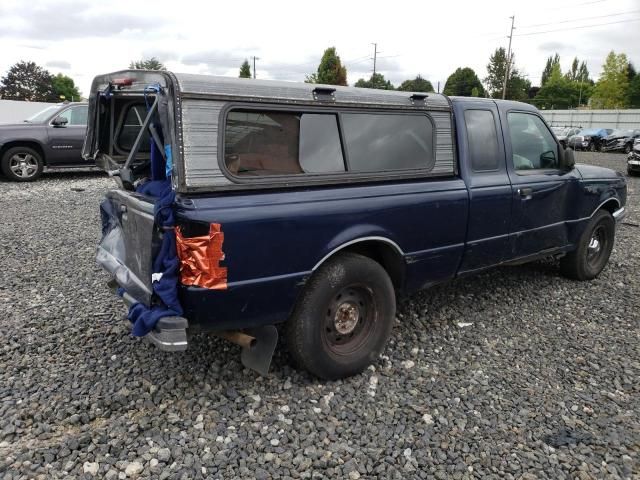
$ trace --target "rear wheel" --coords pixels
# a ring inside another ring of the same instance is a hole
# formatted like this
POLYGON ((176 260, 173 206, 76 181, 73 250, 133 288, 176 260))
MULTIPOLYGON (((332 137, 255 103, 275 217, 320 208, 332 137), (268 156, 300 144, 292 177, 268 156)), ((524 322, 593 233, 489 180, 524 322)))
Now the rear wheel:
POLYGON ((297 364, 320 378, 335 379, 347 377, 362 371, 380 355, 389 337, 395 314, 395 294, 391 280, 382 266, 370 258, 352 253, 343 253, 329 260, 316 271, 306 286, 305 291, 287 325, 287 340, 290 352, 297 364))
POLYGON ((27 147, 18 146, 9 149, 3 156, 0 167, 4 175, 11 180, 22 182, 34 181, 42 174, 43 168, 43 162, 39 153, 32 149, 27 147))
POLYGON ((631 144, 626 144, 624 149, 624 153, 627 154, 629 154, 630 153, 632 149, 631 144))
POLYGON ((631 176, 637 176, 638 174, 630 168, 628 166, 627 171, 628 175, 631 176))
POLYGON ((594 142, 590 142, 588 147, 589 151, 594 152, 596 151, 596 146, 594 142))
POLYGON ((596 277, 605 267, 609 259, 613 247, 615 236, 615 222, 611 214, 604 210, 599 210, 591 219, 587 227, 580 238, 577 249, 571 252, 561 259, 560 267, 563 275, 576 280, 590 280, 596 277))

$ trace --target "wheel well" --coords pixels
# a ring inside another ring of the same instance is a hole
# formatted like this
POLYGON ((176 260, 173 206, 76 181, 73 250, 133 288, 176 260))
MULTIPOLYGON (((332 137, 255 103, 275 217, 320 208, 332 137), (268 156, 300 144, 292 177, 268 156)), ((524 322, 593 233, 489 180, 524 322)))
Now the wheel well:
POLYGON ((605 210, 612 214, 619 208, 619 202, 615 199, 612 198, 604 203, 600 208, 605 210))
POLYGON ((31 148, 37 152, 40 156, 42 160, 44 165, 46 165, 46 160, 43 149, 39 143, 32 141, 12 141, 4 144, 0 150, 0 159, 2 159, 6 151, 14 147, 21 146, 31 148))
POLYGON ((402 254, 392 245, 383 241, 375 240, 364 240, 364 241, 351 244, 341 249, 337 250, 334 254, 344 252, 353 252, 368 257, 377 262, 386 270, 395 288, 398 290, 402 289, 404 285, 406 265, 402 254))

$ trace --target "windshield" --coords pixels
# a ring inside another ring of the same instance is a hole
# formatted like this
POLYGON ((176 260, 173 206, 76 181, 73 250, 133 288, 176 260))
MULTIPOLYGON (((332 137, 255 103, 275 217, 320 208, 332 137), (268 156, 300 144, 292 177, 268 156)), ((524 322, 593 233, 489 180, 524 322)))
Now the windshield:
POLYGON ((25 122, 32 123, 39 123, 43 122, 61 108, 59 105, 52 105, 26 119, 25 122))

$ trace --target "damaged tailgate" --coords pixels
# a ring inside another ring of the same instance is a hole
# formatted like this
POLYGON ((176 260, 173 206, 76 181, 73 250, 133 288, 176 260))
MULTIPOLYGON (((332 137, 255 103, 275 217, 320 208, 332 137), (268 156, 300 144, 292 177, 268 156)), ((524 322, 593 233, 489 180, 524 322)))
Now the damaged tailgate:
POLYGON ((152 261, 155 249, 159 248, 161 236, 154 223, 154 204, 143 195, 121 190, 114 190, 107 193, 105 200, 101 203, 102 231, 102 239, 99 244, 96 258, 98 263, 111 274, 119 286, 138 302, 150 306, 153 292, 152 283, 152 261))

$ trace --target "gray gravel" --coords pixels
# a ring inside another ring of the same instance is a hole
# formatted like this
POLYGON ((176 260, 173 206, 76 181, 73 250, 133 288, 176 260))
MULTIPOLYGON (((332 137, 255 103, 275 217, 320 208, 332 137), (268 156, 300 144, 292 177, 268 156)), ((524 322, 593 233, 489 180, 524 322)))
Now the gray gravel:
MULTIPOLYGON (((94 250, 99 234, 98 203, 111 181, 99 174, 48 174, 35 184, 0 183, 0 474, 0 478, 298 478, 580 478, 640 478, 639 227, 626 225, 620 227, 611 263, 599 278, 586 284, 560 278, 555 264, 543 262, 521 267, 504 268, 415 295, 400 303, 397 324, 384 357, 362 375, 343 381, 322 383, 289 367, 286 353, 278 352, 269 378, 261 378, 241 367, 238 348, 205 336, 188 352, 167 355, 130 336, 122 305, 105 289, 106 276, 94 264, 94 250)), ((624 155, 580 154, 579 161, 624 168, 624 155)), ((640 223, 638 201, 639 179, 630 179, 629 223, 640 223)))

